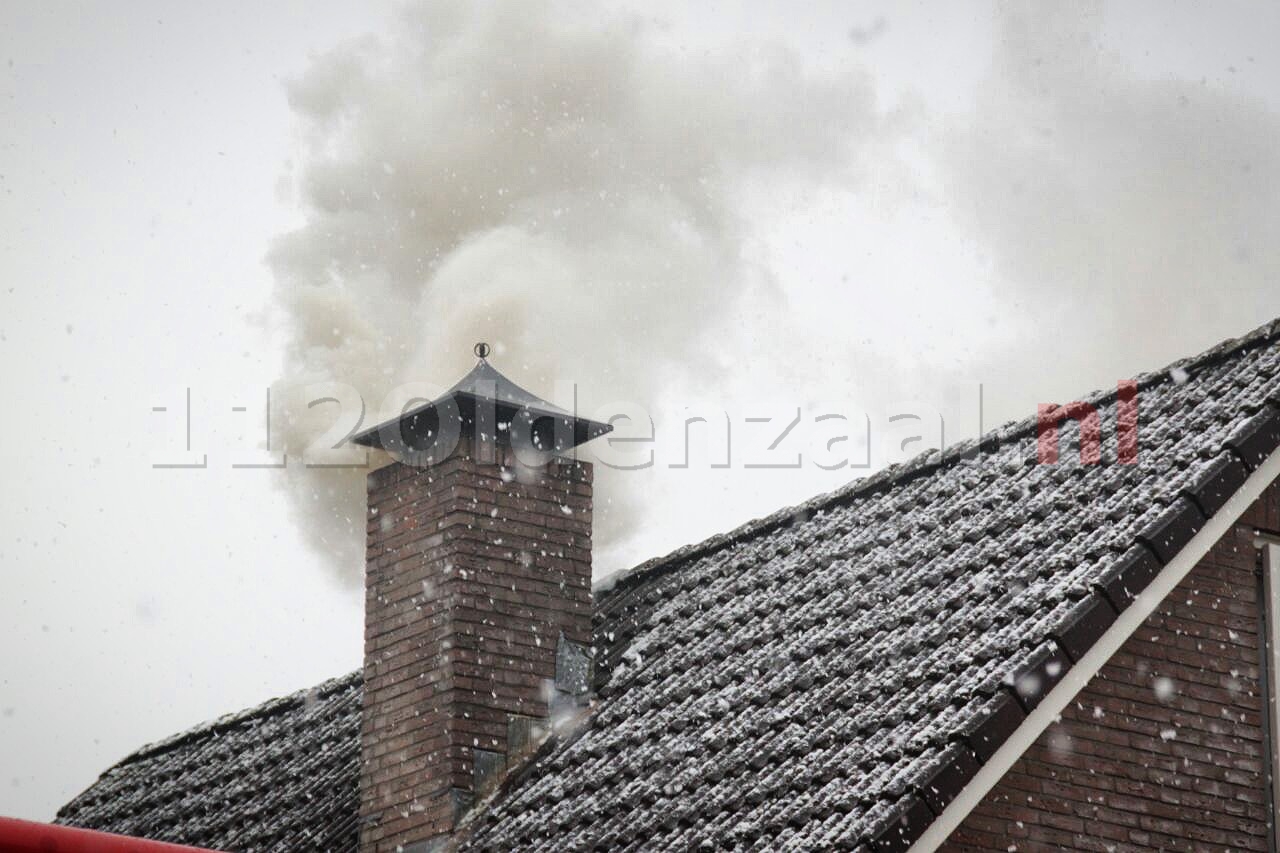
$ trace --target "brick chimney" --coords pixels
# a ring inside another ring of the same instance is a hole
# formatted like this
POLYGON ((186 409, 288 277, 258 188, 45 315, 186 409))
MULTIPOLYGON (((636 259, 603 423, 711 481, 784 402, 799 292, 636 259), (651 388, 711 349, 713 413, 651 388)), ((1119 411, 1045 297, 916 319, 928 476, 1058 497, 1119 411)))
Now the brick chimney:
POLYGON ((487 363, 488 346, 477 345, 478 365, 443 397, 356 436, 354 442, 388 451, 396 461, 368 475, 365 660, 360 785, 360 853, 447 851, 460 817, 538 745, 554 712, 586 704, 590 683, 592 466, 567 456, 578 445, 608 431, 610 426, 582 419, 519 388, 487 363))

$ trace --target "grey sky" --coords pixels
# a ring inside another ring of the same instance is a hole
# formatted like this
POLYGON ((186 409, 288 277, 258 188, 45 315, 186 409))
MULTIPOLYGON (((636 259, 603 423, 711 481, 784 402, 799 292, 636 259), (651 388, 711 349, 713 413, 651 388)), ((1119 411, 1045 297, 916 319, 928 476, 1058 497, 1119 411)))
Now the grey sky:
MULTIPOLYGON (((367 31, 413 39, 390 6, 346 3, 210 4, 50 4, 0 5, 0 379, 10 405, 0 441, 6 475, 0 513, 0 813, 41 819, 133 748, 200 721, 352 669, 361 659, 359 568, 323 559, 298 498, 308 487, 283 488, 271 472, 230 469, 229 450, 253 446, 266 388, 294 375, 285 351, 298 310, 277 296, 266 256, 280 236, 315 221, 302 192, 317 138, 286 98, 286 84, 325 64, 316 57, 367 31), (152 453, 180 447, 182 388, 193 388, 193 445, 209 450, 209 468, 197 471, 152 470, 152 453)), ((765 158, 740 139, 706 155, 716 168, 746 151, 762 165, 718 201, 731 279, 705 290, 697 322, 674 323, 654 300, 628 303, 628 317, 601 316, 566 340, 564 357, 509 317, 498 322, 512 345, 496 364, 533 385, 567 362, 597 401, 626 396, 649 408, 666 439, 688 415, 730 412, 734 420, 829 405, 880 411, 888 401, 914 397, 948 414, 948 440, 972 431, 976 382, 985 384, 988 425, 1187 354, 1280 314, 1280 160, 1274 151, 1280 102, 1280 12, 1270 4, 1118 4, 1051 18, 977 4, 816 4, 801 15, 781 4, 721 3, 685 8, 647 4, 634 32, 637 52, 695 65, 782 50, 811 78, 845 77, 872 97, 830 120, 856 150, 817 153, 831 174, 794 179, 786 152, 765 158), (587 387, 607 362, 609 388, 587 387), (678 361, 655 374, 659 352, 678 361)), ((616 497, 596 573, 611 571, 845 482, 854 471, 709 471, 711 447, 696 446, 690 470, 667 467, 680 453, 660 444, 656 470, 606 483, 616 497)), ((447 296, 469 333, 487 328, 473 289, 485 263, 456 253, 453 280, 405 298, 405 311, 447 296)), ((468 362, 456 339, 422 325, 420 347, 391 367, 447 384, 468 362)), ((576 20, 590 49, 594 5, 538 8, 551 30, 576 20)), ((517 277, 494 275, 490 301, 525 307, 517 277)), ((399 342, 417 329, 373 325, 369 335, 399 342)), ((797 145, 813 141, 814 127, 797 126, 797 145)))

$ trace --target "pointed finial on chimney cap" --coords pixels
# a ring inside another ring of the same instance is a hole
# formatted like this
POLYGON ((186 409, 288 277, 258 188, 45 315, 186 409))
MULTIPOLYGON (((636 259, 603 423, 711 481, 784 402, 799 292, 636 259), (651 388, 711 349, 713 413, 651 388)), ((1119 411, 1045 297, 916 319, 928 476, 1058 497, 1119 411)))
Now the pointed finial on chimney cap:
POLYGON ((486 357, 492 350, 487 342, 474 344, 473 351, 480 361, 442 396, 356 434, 350 439, 354 444, 399 452, 407 448, 413 451, 430 450, 440 435, 442 405, 449 418, 466 426, 487 422, 481 431, 508 443, 514 438, 510 426, 519 419, 521 426, 516 432, 529 433, 535 449, 563 452, 611 431, 613 425, 584 418, 540 398, 517 385, 487 362, 486 357))

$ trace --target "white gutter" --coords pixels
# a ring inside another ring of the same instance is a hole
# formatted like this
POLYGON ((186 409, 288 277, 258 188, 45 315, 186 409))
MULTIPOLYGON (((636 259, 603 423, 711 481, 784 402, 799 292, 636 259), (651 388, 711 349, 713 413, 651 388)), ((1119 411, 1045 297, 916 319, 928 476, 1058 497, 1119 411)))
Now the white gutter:
POLYGON ((1280 449, 1276 449, 1247 479, 1231 498, 1160 572, 1085 655, 1044 698, 918 840, 909 848, 908 853, 932 853, 950 836, 1048 726, 1057 720, 1062 711, 1209 551, 1232 527, 1268 486, 1280 476, 1280 449))

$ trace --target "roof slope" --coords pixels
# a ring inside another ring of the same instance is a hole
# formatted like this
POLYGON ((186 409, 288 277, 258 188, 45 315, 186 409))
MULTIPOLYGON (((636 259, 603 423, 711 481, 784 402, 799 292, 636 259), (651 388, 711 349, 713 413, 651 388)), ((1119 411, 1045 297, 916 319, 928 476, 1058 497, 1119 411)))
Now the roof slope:
POLYGON ((1116 392, 1092 395, 1103 424, 1103 464, 1079 465, 1068 442, 1079 430, 1064 427, 1061 463, 1037 465, 1034 418, 999 430, 975 444, 927 456, 633 573, 598 603, 607 653, 601 701, 592 719, 575 737, 550 749, 505 799, 477 819, 471 846, 486 849, 694 848, 819 849, 860 843, 904 850, 1049 689, 1152 577, 1204 521, 1192 495, 1212 513, 1238 488, 1246 473, 1231 445, 1258 461, 1280 441, 1280 418, 1268 401, 1280 395, 1280 355, 1271 325, 1178 366, 1187 372, 1139 377, 1139 451, 1136 464, 1116 464, 1116 392))
MULTIPOLYGON (((1278 322, 1179 365, 1191 378, 1176 383, 1167 371, 1139 378, 1139 455, 1135 465, 1116 464, 1115 393, 1093 395, 1103 426, 1103 464, 1080 466, 1069 446, 1079 433, 1072 421, 1062 427, 1062 463, 1037 465, 1034 419, 1007 426, 974 443, 926 456, 640 567, 596 595, 600 698, 589 720, 568 739, 549 743, 499 798, 472 820, 471 847, 481 849, 687 848, 692 846, 808 849, 871 842, 904 848, 1134 596, 1243 480, 1247 468, 1280 443, 1278 322)), ((61 822, 234 850, 355 849, 360 689, 357 673, 148 747, 120 763, 60 813, 61 822)))
POLYGON ((227 716, 139 750, 105 772, 99 780, 60 810, 56 822, 122 834, 224 850, 355 850, 357 843, 359 740, 361 704, 361 675, 359 671, 240 713, 227 716))

